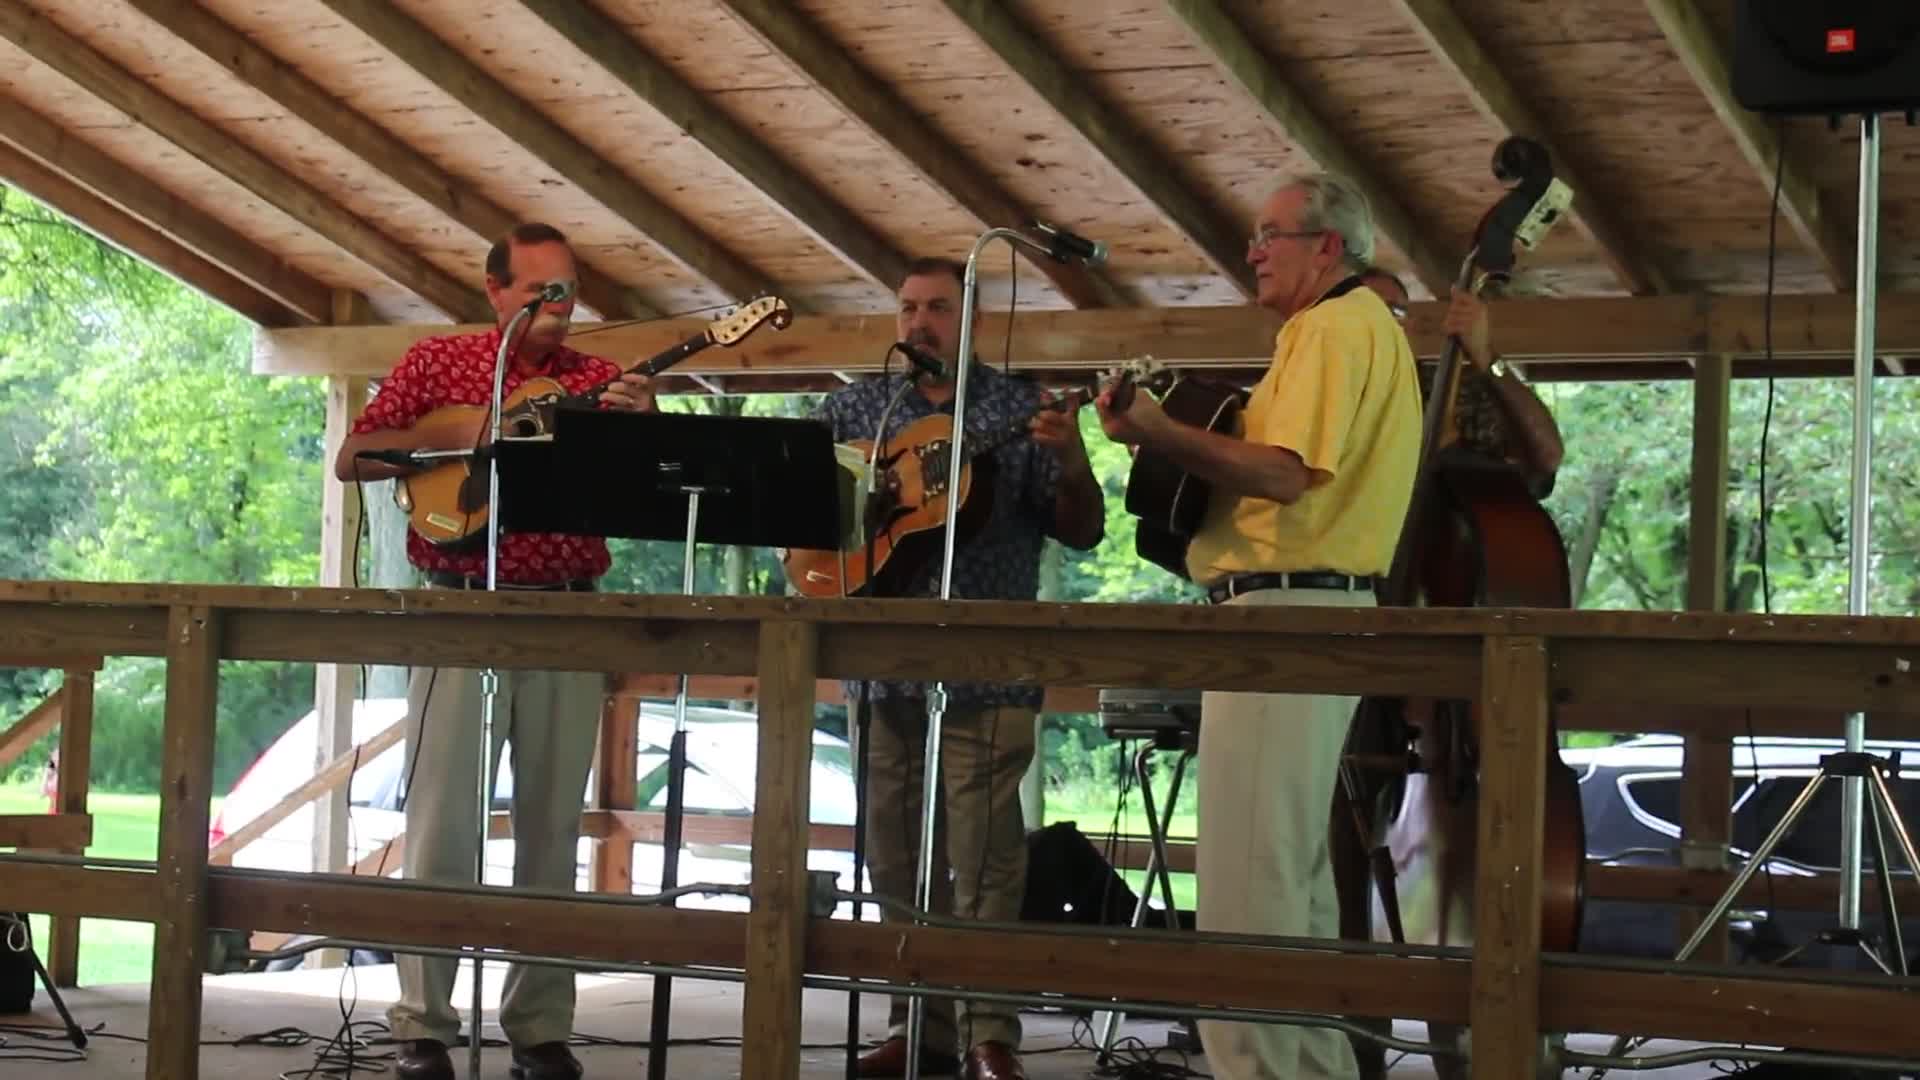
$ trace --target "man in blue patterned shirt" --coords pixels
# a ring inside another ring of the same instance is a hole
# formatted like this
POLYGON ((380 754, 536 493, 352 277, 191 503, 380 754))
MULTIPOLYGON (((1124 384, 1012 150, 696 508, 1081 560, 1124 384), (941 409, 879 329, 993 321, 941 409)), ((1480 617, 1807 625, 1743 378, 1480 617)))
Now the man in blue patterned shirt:
MULTIPOLYGON (((975 536, 956 546, 951 593, 954 599, 1034 600, 1045 537, 1087 551, 1103 538, 1105 507, 1073 415, 1041 408, 1045 396, 1031 381, 996 371, 976 359, 969 375, 963 451, 972 456, 996 439, 991 515, 975 536)), ((967 918, 1012 921, 1019 917, 1026 877, 1026 839, 1017 789, 1034 755, 1035 719, 1044 691, 1035 685, 949 684, 942 743, 943 810, 934 865, 934 907, 967 918)), ((927 715, 925 683, 869 683, 872 715, 867 747, 870 771, 866 807, 871 878, 878 894, 910 904, 914 899, 927 715)), ((1025 1076, 1016 1056, 1021 1032, 1017 1010, 1009 1005, 963 1001, 957 1024, 951 1001, 939 999, 927 1003, 922 1073, 949 1074, 964 1055, 966 1078, 994 1080, 1025 1076)), ((889 438, 909 423, 937 414, 952 415, 955 386, 949 377, 919 376, 909 364, 903 373, 862 381, 830 396, 814 414, 832 425, 835 440, 873 439, 884 414, 889 438)), ((948 259, 915 260, 898 291, 898 337, 940 358, 948 374, 956 372, 965 268, 948 259)), ((889 1038, 857 1063, 860 1077, 902 1076, 906 1071, 906 997, 892 999, 889 1038)), ((940 567, 937 557, 900 592, 907 597, 939 597, 940 567)))

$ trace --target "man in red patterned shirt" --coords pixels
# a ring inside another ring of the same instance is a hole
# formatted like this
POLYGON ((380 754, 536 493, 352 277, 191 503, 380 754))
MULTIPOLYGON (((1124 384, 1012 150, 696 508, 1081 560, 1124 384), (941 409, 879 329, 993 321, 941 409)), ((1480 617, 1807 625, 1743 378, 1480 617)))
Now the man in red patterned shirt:
MULTIPOLYGON (((575 281, 575 262, 565 236, 549 225, 523 223, 493 246, 486 260, 486 293, 498 319, 487 333, 428 338, 409 349, 365 409, 340 449, 334 468, 341 480, 372 480, 408 474, 412 469, 356 457, 365 450, 471 448, 482 443, 487 425, 485 409, 450 422, 430 414, 445 405, 491 405, 495 361, 503 327, 550 283, 575 281)), ((605 684, 604 673, 508 672, 500 675, 493 752, 512 739, 514 885, 572 890, 580 816, 605 684)), ((474 787, 479 755, 481 694, 478 671, 415 668, 409 687, 409 758, 402 798, 407 823, 403 875, 415 879, 473 882, 478 822, 474 787)), ((583 1069, 567 1047, 574 1016, 574 975, 565 969, 514 965, 506 980, 498 1019, 511 1044, 515 1080, 577 1080, 583 1069)), ((450 1003, 458 963, 452 959, 399 956, 401 999, 389 1010, 400 1080, 454 1080, 448 1048, 460 1035, 460 1017, 450 1003)), ((512 352, 502 391, 508 397, 526 379, 547 376, 577 394, 607 384, 599 399, 608 408, 654 411, 650 380, 564 346, 573 301, 539 305, 512 352)), ((497 577, 501 588, 585 591, 609 568, 610 556, 602 538, 532 533, 501 533, 497 577)), ((484 544, 452 552, 408 532, 408 557, 434 587, 484 589, 486 567, 484 544)))

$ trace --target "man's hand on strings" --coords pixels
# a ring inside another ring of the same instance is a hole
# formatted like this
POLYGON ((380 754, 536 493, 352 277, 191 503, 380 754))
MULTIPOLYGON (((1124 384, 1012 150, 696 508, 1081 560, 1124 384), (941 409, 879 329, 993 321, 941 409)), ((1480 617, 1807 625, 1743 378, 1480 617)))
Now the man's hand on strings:
POLYGON ((656 407, 653 379, 646 375, 630 372, 624 374, 602 393, 599 400, 610 408, 625 411, 654 411, 656 407))

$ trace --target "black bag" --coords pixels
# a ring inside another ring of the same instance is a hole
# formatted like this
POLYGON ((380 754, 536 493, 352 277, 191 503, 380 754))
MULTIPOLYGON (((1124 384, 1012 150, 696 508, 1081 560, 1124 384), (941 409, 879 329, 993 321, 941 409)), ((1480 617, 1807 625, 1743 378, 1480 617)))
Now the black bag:
POLYGON ((26 914, 0 912, 0 1015, 28 1013, 31 1009, 35 992, 35 971, 26 914), (16 949, 15 945, 25 945, 26 949, 16 949))

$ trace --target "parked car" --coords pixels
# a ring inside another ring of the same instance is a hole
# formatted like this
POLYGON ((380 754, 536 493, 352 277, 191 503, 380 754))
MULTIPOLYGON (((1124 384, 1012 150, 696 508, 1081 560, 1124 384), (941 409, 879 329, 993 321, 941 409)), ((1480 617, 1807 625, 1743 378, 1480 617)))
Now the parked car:
MULTIPOLYGON (((709 707, 689 706, 685 803, 687 813, 748 817, 753 813, 758 719, 751 713, 709 707)), ((313 775, 317 735, 317 716, 310 711, 264 752, 237 781, 208 832, 210 845, 243 827, 313 775)), ((408 745, 403 740, 359 767, 349 786, 349 862, 357 864, 405 829, 400 780, 408 745)), ((812 823, 852 826, 856 808, 850 748, 844 739, 815 730, 809 814, 812 823)), ((311 803, 287 817, 237 853, 232 865, 292 872, 312 870, 313 807, 311 803)), ((667 754, 673 727, 672 705, 646 701, 639 718, 638 806, 664 811, 667 799, 667 754)), ((687 843, 677 866, 679 883, 747 884, 751 854, 746 844, 687 843)), ((405 699, 363 699, 355 702, 353 741, 359 745, 406 716, 405 699)), ((634 893, 659 891, 662 845, 635 843, 632 872, 634 893)), ((486 881, 494 886, 512 884, 513 840, 499 839, 487 843, 486 881)), ((853 884, 850 852, 816 849, 808 853, 809 868, 834 871, 844 888, 853 884)), ((513 787, 511 745, 503 751, 493 805, 500 812, 509 808, 513 787)), ((745 911, 747 899, 735 896, 692 896, 681 899, 681 906, 745 911)), ((577 887, 586 890, 592 841, 583 837, 579 844, 577 887)), ((397 860, 363 871, 393 877, 400 870, 397 860)))
MULTIPOLYGON (((1682 738, 1653 734, 1606 747, 1563 750, 1562 757, 1579 775, 1590 861, 1632 865, 1679 866, 1682 738)), ((1780 821, 1825 756, 1845 749, 1840 740, 1766 737, 1733 739, 1732 864, 1738 869, 1780 821)), ((1678 906, 1588 900, 1580 949, 1601 954, 1671 957, 1684 940, 1676 933, 1678 906)), ((1829 781, 1768 861, 1767 872, 1784 877, 1838 872, 1840 866, 1842 782, 1829 781)), ((1837 912, 1769 910, 1738 904, 1728 913, 1735 956, 1769 962, 1837 923, 1837 912)), ((1909 825, 1920 822, 1920 777, 1903 773, 1888 782, 1898 808, 1909 825)), ((1853 968, 1867 963, 1857 950, 1815 947, 1794 961, 1799 964, 1853 968)), ((1870 741, 1865 749, 1881 756, 1902 755, 1920 761, 1920 742, 1870 741)), ((1906 911, 1900 922, 1910 949, 1920 939, 1920 912, 1906 911)), ((1883 937, 1884 922, 1877 911, 1862 908, 1862 930, 1883 937)), ((1889 835, 1890 858, 1898 876, 1911 876, 1889 835)), ((1865 840, 1865 865, 1874 866, 1871 834, 1865 840)), ((1877 889, 1876 877, 1868 875, 1862 888, 1877 889)))

